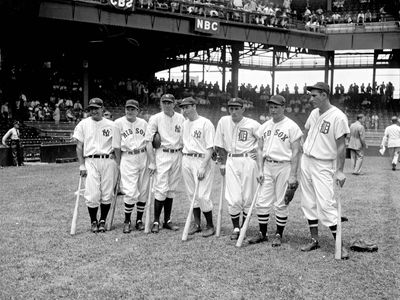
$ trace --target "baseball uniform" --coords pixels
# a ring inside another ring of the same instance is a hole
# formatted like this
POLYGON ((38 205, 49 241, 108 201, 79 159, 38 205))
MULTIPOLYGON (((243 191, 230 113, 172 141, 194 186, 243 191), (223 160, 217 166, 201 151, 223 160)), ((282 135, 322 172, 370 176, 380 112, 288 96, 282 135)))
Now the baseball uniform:
POLYGON ((392 166, 392 170, 396 170, 396 167, 399 156, 400 146, 400 127, 397 123, 397 118, 393 116, 392 121, 392 122, 396 122, 395 123, 385 128, 385 130, 381 145, 381 147, 387 147, 389 151, 389 155, 391 160, 392 166))

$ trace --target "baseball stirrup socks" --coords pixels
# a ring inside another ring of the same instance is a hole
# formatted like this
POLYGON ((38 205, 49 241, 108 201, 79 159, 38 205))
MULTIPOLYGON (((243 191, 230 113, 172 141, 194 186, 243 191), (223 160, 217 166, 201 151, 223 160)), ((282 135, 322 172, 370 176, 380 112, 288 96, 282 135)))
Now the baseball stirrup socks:
POLYGON ((240 217, 240 213, 239 213, 235 215, 231 215, 231 217, 232 223, 234 228, 240 228, 239 223, 240 223, 239 221, 240 217))
POLYGON ((171 198, 166 198, 164 202, 164 222, 165 224, 169 222, 170 220, 172 208, 173 199, 171 198))
POLYGON ((91 223, 96 222, 97 222, 97 217, 98 207, 93 207, 95 208, 89 207, 88 206, 89 216, 90 214, 91 223))
POLYGON ((203 212, 203 213, 205 217, 207 222, 207 226, 210 227, 214 227, 213 222, 212 215, 212 211, 208 211, 210 212, 203 212))
POLYGON ((315 239, 316 240, 318 240, 318 219, 316 220, 308 220, 309 227, 310 229, 311 237, 315 239))
POLYGON ((142 218, 145 208, 146 203, 144 202, 138 202, 137 205, 137 220, 136 222, 140 220, 142 220, 142 218))
POLYGON ((134 206, 134 204, 129 204, 125 203, 125 209, 124 207, 125 217, 125 223, 126 223, 130 222, 131 218, 131 214, 133 210, 134 206))
POLYGON ((268 214, 264 214, 266 215, 257 215, 258 220, 259 224, 260 231, 264 237, 265 236, 266 236, 268 225, 270 215, 268 214))
POLYGON ((277 233, 282 237, 285 226, 286 226, 288 217, 285 217, 275 216, 277 229, 276 232, 277 233))
POLYGON ((154 222, 160 223, 159 222, 159 220, 163 206, 164 206, 164 201, 160 201, 156 199, 155 198, 154 205, 154 222))
POLYGON ((330 229, 332 234, 335 240, 336 238, 337 225, 332 225, 334 226, 330 226, 329 229, 330 229))
POLYGON ((111 204, 101 204, 100 207, 101 211, 100 211, 101 213, 100 220, 104 220, 105 221, 107 217, 109 210, 111 206, 111 204))
POLYGON ((193 211, 194 220, 197 225, 200 225, 201 223, 201 209, 199 208, 194 208, 193 211))

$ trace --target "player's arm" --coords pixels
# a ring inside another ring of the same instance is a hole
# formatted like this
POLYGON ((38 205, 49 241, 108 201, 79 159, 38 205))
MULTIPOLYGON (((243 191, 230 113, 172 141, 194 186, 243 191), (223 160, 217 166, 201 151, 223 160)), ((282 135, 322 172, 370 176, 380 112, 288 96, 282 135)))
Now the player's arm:
POLYGON ((337 165, 336 178, 337 182, 340 186, 341 187, 344 185, 346 178, 345 174, 343 172, 344 167, 346 150, 345 145, 345 136, 347 135, 343 135, 336 140, 337 152, 337 165))
POLYGON ((121 135, 119 126, 116 123, 113 129, 113 134, 112 145, 114 152, 116 162, 118 167, 120 166, 121 158, 121 135))
POLYGON ((290 160, 291 166, 290 173, 288 181, 289 184, 293 184, 297 182, 297 172, 299 167, 299 163, 301 155, 301 151, 300 150, 301 146, 300 144, 301 138, 299 138, 290 144, 292 152, 291 161, 290 160))
POLYGON ((87 171, 85 165, 85 161, 83 153, 84 149, 84 143, 78 140, 77 139, 77 143, 76 150, 77 156, 79 163, 80 176, 84 177, 87 175, 87 171))
POLYGON ((262 137, 258 139, 257 157, 256 159, 258 167, 259 173, 257 180, 261 183, 262 183, 264 179, 263 170, 264 159, 263 158, 263 149, 264 141, 262 137))
POLYGON ((7 147, 6 140, 7 142, 7 140, 11 134, 11 129, 3 136, 2 140, 2 144, 7 147))
POLYGON ((156 165, 154 149, 152 143, 154 135, 157 131, 158 127, 155 118, 151 117, 153 118, 150 118, 149 123, 146 129, 145 139, 146 143, 146 150, 149 163, 148 167, 150 172, 150 176, 154 174, 156 170, 156 165))

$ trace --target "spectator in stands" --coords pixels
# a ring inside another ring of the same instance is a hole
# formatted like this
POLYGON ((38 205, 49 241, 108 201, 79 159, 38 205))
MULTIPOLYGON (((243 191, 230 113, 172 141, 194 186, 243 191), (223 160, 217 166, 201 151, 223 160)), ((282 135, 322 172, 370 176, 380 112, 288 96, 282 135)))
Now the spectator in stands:
POLYGON ((29 107, 28 110, 29 117, 28 118, 29 121, 36 121, 36 119, 34 111, 32 107, 29 107))
POLYGON ((55 107, 55 109, 53 113, 53 118, 55 122, 56 126, 57 125, 59 124, 61 115, 60 112, 59 104, 56 104, 55 107))
POLYGON ((375 112, 377 111, 374 111, 371 117, 372 127, 375 131, 379 128, 379 118, 377 113, 375 112))
POLYGON ((334 24, 340 23, 341 16, 340 15, 338 12, 334 12, 332 15, 332 20, 334 24))
POLYGON ((372 15, 369 9, 368 8, 365 14, 365 22, 372 22, 372 15))
POLYGON ((38 108, 36 112, 36 119, 39 121, 43 121, 45 120, 44 111, 43 113, 43 108, 40 104, 37 108, 38 108))
POLYGON ((3 119, 8 120, 9 116, 9 112, 8 101, 4 102, 1 106, 1 114, 2 118, 5 118, 3 119))
POLYGON ((73 113, 71 108, 67 108, 66 113, 66 118, 69 123, 77 121, 76 120, 76 118, 73 113))
POLYGON ((45 103, 44 104, 43 110, 45 121, 50 121, 51 119, 52 113, 51 109, 48 104, 47 102, 45 103))
POLYGON ((110 111, 109 110, 105 110, 103 115, 104 117, 105 118, 111 120, 113 120, 113 117, 110 111))
POLYGON ((298 92, 299 87, 298 87, 297 83, 295 83, 294 88, 295 95, 298 96, 299 93, 298 92))
POLYGON ((357 24, 360 25, 364 25, 365 17, 365 13, 364 15, 363 11, 360 11, 357 16, 357 24))
POLYGON ((18 121, 14 121, 14 126, 3 136, 2 140, 2 144, 7 147, 8 147, 7 143, 7 139, 10 138, 10 143, 12 155, 13 163, 14 166, 22 166, 24 165, 23 160, 23 156, 22 149, 20 145, 20 134, 19 130, 20 124, 18 121))
POLYGON ((386 14, 387 14, 385 10, 385 6, 384 5, 379 9, 380 19, 379 21, 381 22, 385 22, 386 20, 386 14))

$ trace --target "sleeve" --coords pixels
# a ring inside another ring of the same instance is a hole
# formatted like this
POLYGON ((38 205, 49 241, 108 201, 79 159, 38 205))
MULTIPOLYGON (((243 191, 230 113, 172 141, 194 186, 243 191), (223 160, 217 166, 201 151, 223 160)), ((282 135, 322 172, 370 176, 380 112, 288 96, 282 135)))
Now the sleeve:
POLYGON ((267 123, 262 124, 264 125, 259 126, 260 127, 256 130, 255 134, 258 139, 264 138, 263 137, 263 132, 266 126, 265 125, 267 123))
POLYGON ((335 130, 335 138, 336 140, 343 136, 343 135, 351 133, 350 132, 350 130, 349 130, 347 118, 344 115, 343 117, 339 117, 335 123, 336 123, 335 130))
POLYGON ((260 123, 259 123, 256 121, 254 121, 253 126, 253 135, 258 139, 259 139, 258 132, 259 128, 261 127, 260 123))
POLYGON ((216 132, 215 131, 214 146, 216 146, 221 148, 225 148, 224 145, 223 139, 222 124, 222 119, 220 119, 219 123, 218 121, 216 132))
POLYGON ((82 123, 81 121, 76 127, 74 131, 73 138, 74 138, 80 142, 84 143, 84 133, 82 123))
POLYGON ((120 124, 119 122, 115 122, 113 128, 113 135, 112 144, 112 148, 116 149, 120 149, 121 147, 121 131, 120 124))
POLYGON ((303 133, 299 127, 295 122, 291 128, 290 133, 290 143, 292 143, 297 140, 303 136, 303 133))
POLYGON ((156 133, 158 129, 158 125, 157 118, 156 116, 152 116, 149 121, 147 128, 146 127, 145 141, 150 142, 154 141, 153 140, 153 137, 155 133, 156 133))
POLYGON ((4 135, 2 139, 2 143, 5 144, 8 138, 11 134, 12 133, 12 129, 9 129, 11 130, 7 130, 9 131, 4 135))
POLYGON ((205 143, 206 149, 208 149, 214 147, 215 132, 215 128, 211 121, 207 120, 204 127, 205 137, 205 143))

